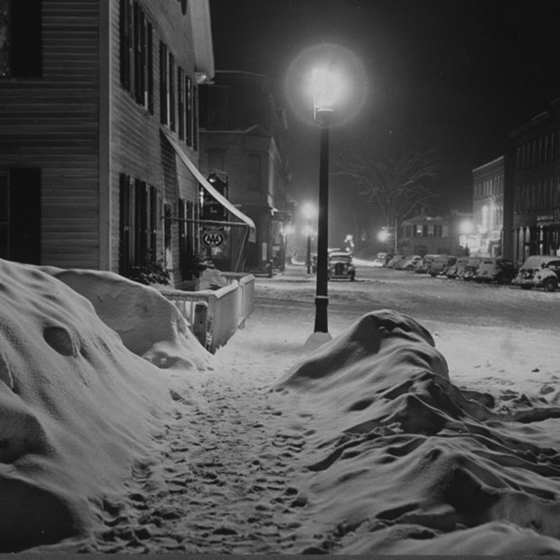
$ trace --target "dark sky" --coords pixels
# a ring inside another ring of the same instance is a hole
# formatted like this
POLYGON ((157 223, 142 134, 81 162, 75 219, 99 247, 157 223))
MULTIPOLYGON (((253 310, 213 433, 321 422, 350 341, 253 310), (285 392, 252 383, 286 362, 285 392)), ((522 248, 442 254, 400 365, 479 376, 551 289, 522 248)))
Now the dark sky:
MULTIPOLYGON (((509 148, 508 132, 547 108, 548 103, 560 95, 560 0, 210 0, 216 69, 241 70, 266 74, 270 78, 278 104, 286 106, 285 77, 291 63, 306 47, 322 42, 338 44, 352 51, 362 61, 369 84, 368 98, 357 119, 331 133, 332 145, 335 152, 337 143, 364 145, 364 137, 372 136, 428 146, 437 149, 447 163, 438 181, 450 206, 470 211, 472 169, 502 155, 509 148)), ((318 160, 317 131, 305 126, 289 113, 291 136, 291 159, 296 197, 303 199, 316 188, 318 160)))

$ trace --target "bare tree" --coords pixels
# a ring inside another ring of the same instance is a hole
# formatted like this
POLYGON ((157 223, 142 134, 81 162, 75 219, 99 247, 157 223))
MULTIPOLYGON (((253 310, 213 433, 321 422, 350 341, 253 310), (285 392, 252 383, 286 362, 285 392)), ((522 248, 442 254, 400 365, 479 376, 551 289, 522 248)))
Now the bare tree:
POLYGON ((413 148, 398 150, 394 149, 386 153, 368 154, 354 150, 338 160, 335 175, 349 177, 355 185, 361 189, 359 193, 369 203, 373 203, 388 227, 397 227, 416 210, 434 200, 436 196, 430 184, 437 176, 442 164, 440 159, 433 150, 413 148))

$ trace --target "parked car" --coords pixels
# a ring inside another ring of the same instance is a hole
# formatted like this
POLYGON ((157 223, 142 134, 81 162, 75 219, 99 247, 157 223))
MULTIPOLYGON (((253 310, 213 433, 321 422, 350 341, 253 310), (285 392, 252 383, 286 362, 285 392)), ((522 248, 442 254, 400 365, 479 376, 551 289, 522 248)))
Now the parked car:
POLYGON ((389 260, 386 266, 388 267, 386 268, 394 268, 396 263, 397 263, 401 260, 404 259, 404 255, 398 254, 396 254, 389 260))
POLYGON ((522 289, 543 288, 549 292, 553 292, 557 289, 560 282, 560 257, 556 256, 538 255, 540 256, 530 256, 522 266, 514 280, 514 284, 519 285, 522 289))
POLYGON ((356 272, 353 262, 352 254, 347 252, 334 252, 329 253, 329 261, 328 276, 329 280, 334 279, 349 279, 350 281, 354 281, 356 272))
POLYGON ((479 265, 474 279, 478 282, 496 282, 499 284, 511 283, 516 276, 517 270, 511 260, 503 258, 483 258, 479 265))
POLYGON ((433 277, 440 275, 445 275, 448 269, 456 263, 457 257, 452 256, 448 255, 437 255, 432 261, 428 269, 428 273, 433 277))
POLYGON ((476 277, 477 271, 482 259, 483 258, 476 257, 474 258, 470 258, 468 263, 465 265, 464 270, 462 275, 462 279, 467 281, 472 280, 476 277))
POLYGON ((423 258, 418 255, 408 255, 399 261, 394 265, 394 269, 400 270, 404 270, 408 271, 413 270, 414 266, 423 258))
POLYGON ((376 258, 373 262, 373 266, 376 267, 386 267, 389 260, 393 258, 394 255, 392 253, 380 252, 379 252, 376 257, 376 258))
POLYGON ((461 278, 464 271, 465 266, 469 263, 469 257, 461 257, 457 259, 455 264, 449 267, 446 273, 447 277, 452 279, 461 278))
POLYGON ((423 257, 421 261, 418 262, 414 269, 415 273, 427 273, 432 262, 437 255, 433 254, 428 254, 423 257))

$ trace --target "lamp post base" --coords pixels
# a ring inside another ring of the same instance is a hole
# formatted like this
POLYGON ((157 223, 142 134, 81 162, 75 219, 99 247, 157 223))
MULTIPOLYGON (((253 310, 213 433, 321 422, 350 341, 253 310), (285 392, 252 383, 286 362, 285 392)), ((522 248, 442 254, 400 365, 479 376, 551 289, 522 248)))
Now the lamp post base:
POLYGON ((328 333, 328 318, 327 309, 329 301, 328 296, 319 295, 315 297, 316 314, 315 315, 315 325, 314 332, 319 332, 328 333))

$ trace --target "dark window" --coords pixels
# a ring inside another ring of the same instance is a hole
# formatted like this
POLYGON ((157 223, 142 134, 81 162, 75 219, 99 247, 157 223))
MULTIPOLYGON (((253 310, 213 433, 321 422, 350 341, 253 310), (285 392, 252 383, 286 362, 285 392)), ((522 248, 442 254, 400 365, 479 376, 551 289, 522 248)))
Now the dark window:
POLYGON ((128 175, 120 174, 120 259, 119 268, 122 275, 128 275, 131 267, 135 264, 134 259, 135 233, 135 218, 134 213, 135 209, 134 198, 134 182, 128 175))
POLYGON ((175 131, 176 127, 176 111, 175 78, 175 60, 174 55, 170 53, 169 56, 169 64, 168 75, 169 83, 168 87, 169 103, 169 117, 168 121, 170 125, 171 130, 175 131))
POLYGON ((193 86, 193 141, 192 145, 194 150, 198 150, 198 113, 199 115, 198 106, 198 88, 193 86))
POLYGON ((160 122, 165 125, 169 123, 168 116, 168 62, 167 64, 168 56, 168 50, 166 44, 160 41, 160 51, 159 49, 160 57, 160 122))
POLYGON ((22 168, 0 173, 0 257, 30 264, 40 264, 41 252, 41 169, 22 168))
POLYGON ((153 27, 146 19, 145 14, 138 2, 130 0, 120 0, 120 20, 119 24, 120 40, 120 82, 122 87, 131 93, 138 104, 146 108, 153 114, 153 27))
POLYGON ((178 214, 179 220, 178 224, 179 234, 179 262, 182 275, 185 275, 187 269, 188 263, 187 233, 186 213, 187 211, 186 201, 179 197, 178 204, 178 214))
POLYGON ((186 118, 185 109, 185 94, 184 89, 185 85, 184 78, 184 72, 182 68, 178 66, 177 77, 178 101, 178 135, 180 140, 185 140, 185 122, 186 118))
POLYGON ((180 2, 183 15, 186 15, 188 6, 188 1, 186 0, 177 0, 180 2))
POLYGON ((40 78, 42 74, 42 0, 0 0, 0 77, 15 78, 40 78))
POLYGON ((130 89, 131 57, 130 45, 132 40, 131 35, 130 17, 131 9, 130 0, 120 0, 120 14, 119 19, 120 41, 120 82, 122 87, 129 91, 130 89))
POLYGON ((147 107, 150 113, 154 115, 154 82, 153 45, 153 27, 151 23, 147 23, 146 42, 147 62, 146 66, 147 70, 147 107))
POLYGON ((134 88, 133 93, 138 104, 143 104, 144 100, 144 76, 142 38, 143 40, 143 33, 144 15, 140 7, 137 2, 134 2, 133 13, 133 23, 134 27, 133 34, 133 50, 134 72, 134 88))
POLYGON ((193 92, 192 81, 190 77, 186 75, 185 82, 186 106, 186 135, 187 145, 192 146, 193 142, 193 92))
POLYGON ((121 174, 120 179, 120 272, 125 275, 129 274, 131 267, 155 263, 157 252, 158 209, 159 203, 157 189, 140 180, 121 174))

